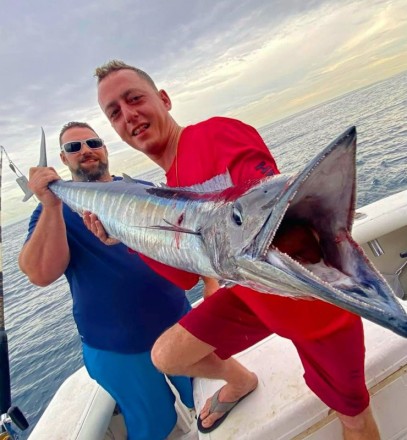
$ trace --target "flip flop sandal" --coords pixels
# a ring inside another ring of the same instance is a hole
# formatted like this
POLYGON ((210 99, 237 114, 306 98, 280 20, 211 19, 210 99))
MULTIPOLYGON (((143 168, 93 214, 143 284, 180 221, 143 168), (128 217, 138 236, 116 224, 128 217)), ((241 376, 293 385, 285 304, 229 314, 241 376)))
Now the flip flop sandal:
POLYGON ((224 412, 223 416, 216 420, 210 427, 206 427, 202 426, 202 420, 200 416, 198 417, 197 424, 198 430, 202 433, 207 433, 211 432, 221 425, 226 418, 234 407, 245 398, 255 390, 249 392, 237 400, 232 402, 219 402, 219 395, 222 388, 221 388, 212 396, 210 409, 209 410, 209 414, 216 412, 224 412))

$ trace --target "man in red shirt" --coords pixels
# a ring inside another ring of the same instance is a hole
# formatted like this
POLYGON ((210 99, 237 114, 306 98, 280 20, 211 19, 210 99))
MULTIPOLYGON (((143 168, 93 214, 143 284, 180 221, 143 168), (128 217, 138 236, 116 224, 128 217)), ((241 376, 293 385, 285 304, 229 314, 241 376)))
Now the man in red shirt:
MULTIPOLYGON (((229 289, 219 289, 158 339, 152 353, 154 364, 165 373, 226 380, 226 384, 217 394, 207 401, 200 414, 197 427, 203 432, 209 432, 222 422, 233 405, 254 390, 257 385, 257 377, 230 357, 273 333, 291 339, 295 345, 304 367, 306 383, 317 396, 331 408, 337 411, 343 426, 345 440, 379 440, 379 434, 369 406, 369 395, 365 385, 364 368, 364 339, 361 318, 320 300, 307 301, 272 295, 266 295, 241 286, 229 289)), ((165 90, 158 90, 153 81, 145 72, 118 61, 113 61, 96 70, 99 104, 116 131, 126 143, 147 156, 165 170, 168 186, 186 186, 201 183, 228 170, 235 185, 279 173, 270 152, 255 129, 239 121, 218 117, 187 127, 180 127, 170 115, 171 101, 165 90)), ((308 259, 318 258, 318 246, 312 246, 312 235, 305 229, 300 228, 282 234, 276 238, 277 247, 295 257, 308 259), (304 240, 311 244, 311 254, 301 246, 304 240)), ((153 268, 185 288, 198 281, 198 276, 186 275, 149 260, 153 268)), ((106 236, 102 226, 94 217, 88 216, 86 220, 88 226, 105 242, 106 236)))

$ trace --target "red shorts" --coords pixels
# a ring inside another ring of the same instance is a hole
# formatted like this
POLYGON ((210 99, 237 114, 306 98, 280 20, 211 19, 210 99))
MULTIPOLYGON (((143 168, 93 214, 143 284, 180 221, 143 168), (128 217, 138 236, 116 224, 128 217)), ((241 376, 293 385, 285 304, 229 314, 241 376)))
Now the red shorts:
MULTIPOLYGON (((282 331, 280 317, 276 317, 277 328, 273 329, 272 309, 267 316, 267 321, 262 317, 263 321, 240 299, 229 289, 221 289, 181 319, 179 323, 194 336, 215 348, 215 352, 220 358, 225 359, 244 350, 270 335, 276 333, 289 338, 295 345, 303 365, 305 381, 311 390, 329 407, 345 415, 354 416, 362 412, 369 404, 369 394, 366 388, 364 370, 364 357, 365 353, 363 329, 361 319, 349 313, 338 309, 338 315, 342 320, 340 325, 325 334, 319 329, 303 338, 300 332, 282 331), (349 315, 349 319, 342 319, 343 312, 349 315)), ((301 308, 299 301, 303 303, 308 315, 314 301, 291 300, 295 304, 294 309, 301 308)), ((319 314, 325 306, 325 303, 315 300, 315 306, 319 314)), ((297 321, 293 320, 286 325, 291 328, 297 326, 297 321)), ((328 313, 332 313, 331 304, 326 304, 328 313)), ((269 297, 274 295, 263 294, 269 297)))

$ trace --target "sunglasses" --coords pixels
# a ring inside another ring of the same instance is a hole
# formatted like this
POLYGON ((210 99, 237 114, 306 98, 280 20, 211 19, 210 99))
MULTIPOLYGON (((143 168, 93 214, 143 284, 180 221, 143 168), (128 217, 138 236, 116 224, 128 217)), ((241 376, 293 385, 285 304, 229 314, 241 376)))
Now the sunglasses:
POLYGON ((61 150, 65 151, 67 153, 76 153, 80 151, 84 142, 91 149, 99 149, 103 147, 104 143, 102 139, 98 138, 91 138, 86 140, 78 141, 73 141, 65 143, 61 146, 61 150))

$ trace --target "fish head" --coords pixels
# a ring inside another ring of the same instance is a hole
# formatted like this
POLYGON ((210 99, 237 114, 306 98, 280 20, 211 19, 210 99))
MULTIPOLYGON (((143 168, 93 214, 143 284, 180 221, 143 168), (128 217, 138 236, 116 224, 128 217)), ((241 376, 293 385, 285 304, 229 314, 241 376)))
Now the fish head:
POLYGON ((219 276, 226 279, 236 274, 236 258, 247 255, 254 250, 253 244, 268 222, 274 207, 283 193, 290 176, 278 175, 271 178, 267 178, 261 181, 250 181, 243 185, 231 186, 215 195, 216 201, 211 207, 211 216, 205 217, 205 223, 201 228, 201 234, 214 268, 219 276))
POLYGON ((355 213, 356 191, 356 129, 352 126, 306 165, 304 169, 291 178, 285 180, 285 184, 269 208, 270 214, 253 240, 233 261, 238 266, 241 279, 247 281, 246 285, 260 291, 298 297, 312 297, 321 299, 355 313, 407 337, 407 315, 389 285, 369 260, 360 246, 353 239, 351 233, 355 213))

